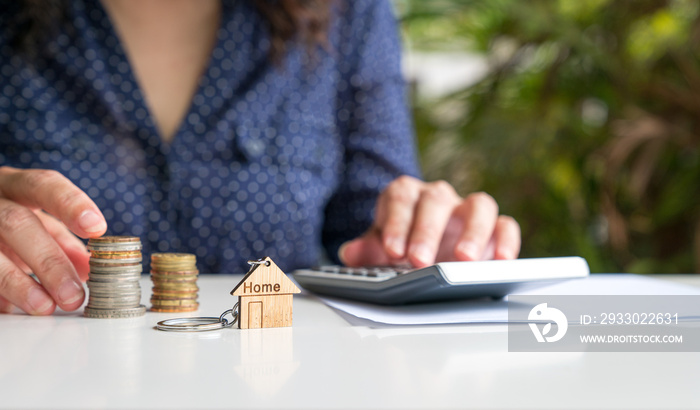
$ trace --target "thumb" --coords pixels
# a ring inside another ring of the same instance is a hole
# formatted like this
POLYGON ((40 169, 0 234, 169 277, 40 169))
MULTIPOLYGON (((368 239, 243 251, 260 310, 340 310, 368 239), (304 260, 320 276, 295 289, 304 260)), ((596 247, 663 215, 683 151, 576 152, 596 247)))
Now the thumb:
POLYGON ((391 261, 390 257, 384 250, 378 230, 371 230, 360 237, 347 242, 342 245, 338 251, 338 255, 341 261, 344 265, 353 267, 362 266, 375 266, 390 265, 391 261))

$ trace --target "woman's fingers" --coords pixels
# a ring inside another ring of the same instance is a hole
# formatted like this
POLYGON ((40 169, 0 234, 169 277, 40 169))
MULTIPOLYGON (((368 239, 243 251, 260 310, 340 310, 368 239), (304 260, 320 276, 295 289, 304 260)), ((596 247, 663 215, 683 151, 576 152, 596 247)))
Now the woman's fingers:
POLYGON ((406 252, 406 246, 413 222, 416 205, 421 195, 422 182, 412 177, 404 176, 392 182, 379 197, 377 205, 377 216, 375 222, 376 230, 381 233, 381 241, 380 245, 390 258, 398 259, 404 257, 406 252))
POLYGON ((48 170, 20 170, 8 167, 0 167, 0 196, 31 209, 42 209, 59 219, 73 232, 84 238, 98 237, 104 234, 107 227, 105 219, 98 208, 88 196, 65 177, 56 171, 48 170))
POLYGON ((409 239, 408 258, 412 265, 416 267, 425 267, 434 263, 446 228, 453 211, 459 202, 459 198, 455 191, 447 182, 439 181, 424 185, 415 211, 409 239))
POLYGON ((0 313, 12 313, 14 309, 14 305, 6 299, 4 297, 0 296, 0 313))
POLYGON ((471 194, 465 198, 459 206, 455 209, 455 213, 460 216, 464 224, 463 231, 454 250, 455 255, 458 260, 473 261, 482 259, 488 244, 494 232, 498 215, 498 206, 495 200, 489 195, 481 192, 471 194))
MULTIPOLYGON (((77 309, 82 303, 84 299, 84 291, 77 273, 72 263, 54 239, 46 230, 36 214, 27 208, 7 199, 0 198, 0 240, 11 248, 17 256, 29 266, 39 279, 41 284, 62 309, 69 311, 77 309)), ((19 302, 18 296, 29 297, 33 300, 39 300, 41 295, 36 294, 31 290, 40 286, 3 255, 4 264, 0 269, 4 269, 1 281, 5 281, 4 285, 0 287, 0 294, 22 309, 28 305, 19 302), (14 280, 18 283, 6 283, 14 280)), ((28 312, 39 313, 48 312, 48 305, 41 305, 47 309, 40 311, 34 304, 28 312)))
POLYGON ((0 253, 4 254, 14 265, 22 271, 28 274, 32 273, 31 268, 19 258, 11 248, 0 241, 0 253))
MULTIPOLYGON (((403 176, 392 182, 380 196, 377 207, 377 216, 374 229, 381 233, 381 246, 386 254, 382 259, 391 260, 397 260, 406 258, 415 266, 426 266, 433 263, 438 252, 441 239, 453 210, 459 202, 459 197, 451 186, 445 181, 426 183, 412 177, 403 176)), ((371 252, 376 255, 377 250, 371 252)), ((377 255, 371 259, 378 259, 377 255)))
POLYGON ((501 215, 498 218, 494 232, 494 239, 495 247, 493 259, 514 259, 518 257, 521 245, 521 235, 520 226, 513 217, 501 215))
POLYGON ((70 231, 82 237, 100 237, 106 230, 106 221, 97 207, 89 197, 60 173, 47 170, 21 170, 8 167, 0 167, 0 240, 1 244, 0 267, 0 310, 13 304, 31 314, 51 314, 57 305, 68 311, 74 310, 82 304, 85 294, 80 280, 87 278, 89 259, 84 245, 70 231), (36 275, 40 283, 25 274, 29 270, 36 275))
POLYGON ((382 245, 381 237, 379 231, 375 229, 372 229, 362 236, 346 243, 342 245, 338 252, 339 258, 344 265, 353 267, 366 266, 382 266, 391 265, 392 261, 382 245))
POLYGON ((516 259, 520 249, 520 227, 513 218, 499 215, 498 205, 490 195, 482 192, 472 194, 463 199, 459 197, 453 187, 444 181, 427 183, 405 175, 396 179, 384 190, 378 199, 375 222, 371 229, 362 236, 344 244, 339 252, 340 260, 351 266, 392 264, 398 262, 409 262, 416 267, 429 266, 437 261, 499 259, 516 259))
POLYGON ((9 308, 9 305, 13 304, 29 314, 38 315, 47 315, 53 313, 56 306, 53 299, 47 293, 42 286, 29 276, 14 265, 5 255, 0 253, 0 296, 7 302, 4 307, 9 308))

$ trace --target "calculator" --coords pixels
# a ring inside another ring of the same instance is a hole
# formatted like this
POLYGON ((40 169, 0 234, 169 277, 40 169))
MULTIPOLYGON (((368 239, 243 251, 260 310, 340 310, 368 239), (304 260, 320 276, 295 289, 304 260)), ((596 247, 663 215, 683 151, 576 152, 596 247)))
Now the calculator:
POLYGON ((321 266, 309 269, 302 269, 293 271, 294 279, 304 288, 315 293, 380 304, 389 305, 489 297, 500 298, 510 294, 552 284, 569 279, 584 278, 589 275, 589 268, 585 259, 578 257, 557 257, 507 260, 456 262, 444 262, 418 269, 406 266, 400 267, 363 267, 321 266))

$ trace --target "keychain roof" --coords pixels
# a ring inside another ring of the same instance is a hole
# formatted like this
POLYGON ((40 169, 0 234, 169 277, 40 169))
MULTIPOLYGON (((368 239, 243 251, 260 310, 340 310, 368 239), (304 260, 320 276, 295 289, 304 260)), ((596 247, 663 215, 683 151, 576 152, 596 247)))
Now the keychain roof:
POLYGON ((301 293, 301 291, 273 261, 270 257, 266 257, 253 261, 248 261, 251 265, 250 270, 231 292, 231 295, 235 296, 289 294, 301 293))

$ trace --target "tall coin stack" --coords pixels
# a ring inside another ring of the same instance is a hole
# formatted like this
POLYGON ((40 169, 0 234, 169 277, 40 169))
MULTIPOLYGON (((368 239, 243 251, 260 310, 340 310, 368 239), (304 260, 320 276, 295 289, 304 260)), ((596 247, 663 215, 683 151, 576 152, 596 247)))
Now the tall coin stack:
POLYGON ((198 271, 196 265, 196 256, 192 254, 180 253, 157 253, 151 255, 151 277, 153 284, 151 302, 152 306, 151 311, 158 312, 185 312, 196 311, 199 306, 197 299, 199 289, 197 285, 198 271))
POLYGON ((124 318, 141 316, 145 314, 145 306, 140 304, 141 292, 139 281, 142 271, 141 243, 139 237, 121 236, 105 236, 100 238, 90 239, 87 247, 90 252, 90 271, 87 283, 89 290, 89 299, 84 311, 85 317, 98 318, 124 318))

